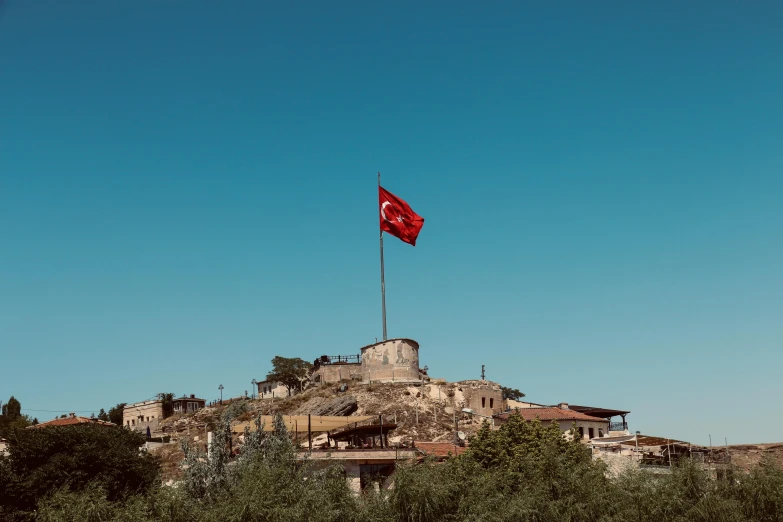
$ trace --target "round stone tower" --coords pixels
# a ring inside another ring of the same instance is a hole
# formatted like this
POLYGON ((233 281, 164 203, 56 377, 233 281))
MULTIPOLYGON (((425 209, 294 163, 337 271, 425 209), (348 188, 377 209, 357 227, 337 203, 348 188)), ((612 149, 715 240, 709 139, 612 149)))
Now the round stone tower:
POLYGON ((419 345, 416 341, 409 339, 391 339, 361 348, 362 381, 366 383, 375 382, 417 382, 421 380, 419 370, 419 345))

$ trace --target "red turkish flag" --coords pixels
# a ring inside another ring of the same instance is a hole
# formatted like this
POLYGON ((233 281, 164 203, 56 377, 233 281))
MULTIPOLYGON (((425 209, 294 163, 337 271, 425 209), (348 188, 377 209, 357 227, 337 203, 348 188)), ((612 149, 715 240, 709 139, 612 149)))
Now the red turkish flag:
POLYGON ((424 219, 415 213, 407 203, 379 186, 380 229, 414 246, 418 235, 424 223, 424 219))

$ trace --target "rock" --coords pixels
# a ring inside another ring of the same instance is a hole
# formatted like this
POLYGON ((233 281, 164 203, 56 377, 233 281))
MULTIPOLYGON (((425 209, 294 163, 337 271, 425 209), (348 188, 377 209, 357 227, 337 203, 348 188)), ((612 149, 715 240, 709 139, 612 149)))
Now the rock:
POLYGON ((308 412, 312 415, 325 416, 348 416, 358 410, 358 403, 355 396, 342 396, 314 407, 308 412))

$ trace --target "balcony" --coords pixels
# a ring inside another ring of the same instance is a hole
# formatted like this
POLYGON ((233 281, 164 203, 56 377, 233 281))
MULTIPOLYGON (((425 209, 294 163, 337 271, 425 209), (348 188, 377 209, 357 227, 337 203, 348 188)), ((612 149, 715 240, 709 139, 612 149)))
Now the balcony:
POLYGON ((609 427, 609 431, 624 431, 628 430, 628 426, 627 422, 623 421, 619 421, 621 422, 610 422, 609 427))

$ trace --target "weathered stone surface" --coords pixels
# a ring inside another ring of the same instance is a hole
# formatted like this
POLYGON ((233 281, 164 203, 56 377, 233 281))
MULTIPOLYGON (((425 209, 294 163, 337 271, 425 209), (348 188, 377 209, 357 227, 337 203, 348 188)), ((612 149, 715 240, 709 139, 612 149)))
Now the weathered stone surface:
POLYGON ((336 398, 312 407, 308 413, 312 415, 327 416, 347 416, 357 411, 358 407, 358 403, 356 397, 351 395, 336 398))

